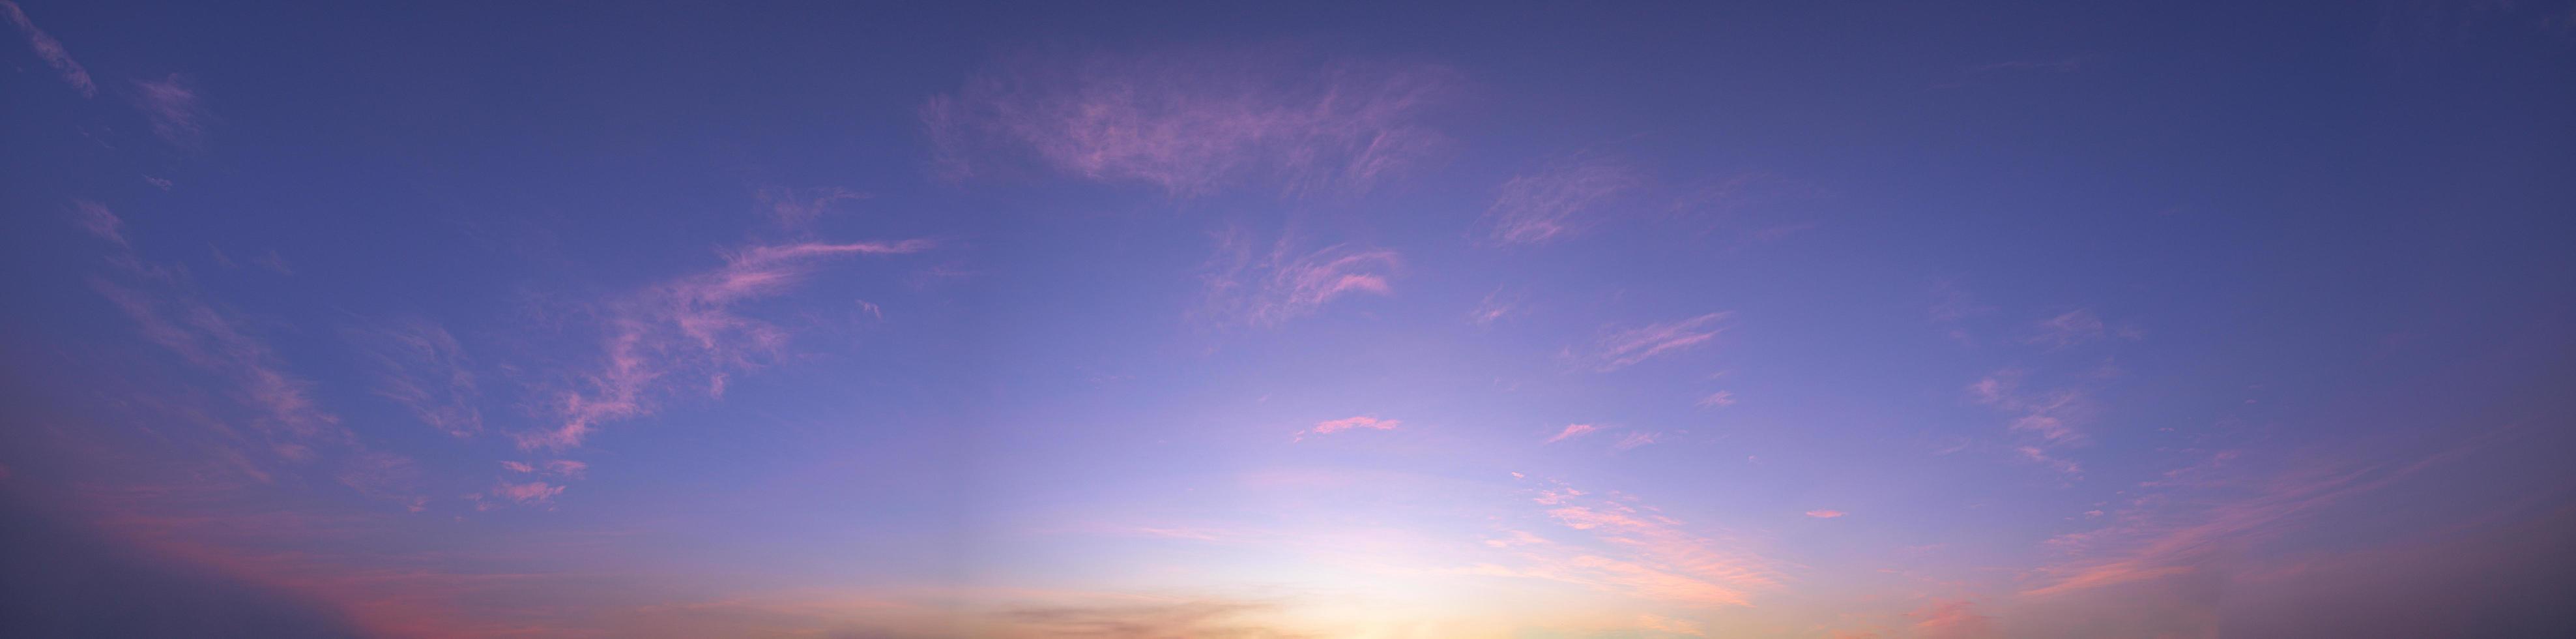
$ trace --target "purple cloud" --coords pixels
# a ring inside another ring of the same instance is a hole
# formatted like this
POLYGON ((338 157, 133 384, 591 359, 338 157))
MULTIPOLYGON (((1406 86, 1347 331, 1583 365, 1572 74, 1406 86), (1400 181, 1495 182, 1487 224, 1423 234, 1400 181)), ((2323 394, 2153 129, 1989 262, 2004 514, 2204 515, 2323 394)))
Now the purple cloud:
POLYGON ((184 84, 178 75, 174 74, 160 80, 146 80, 134 82, 137 92, 136 105, 147 117, 155 133, 171 144, 185 148, 195 148, 202 138, 204 112, 195 91, 184 84))
POLYGON ((31 48, 69 84, 84 97, 95 97, 96 87, 86 70, 72 58, 61 43, 37 27, 16 2, 0 0, 0 9, 28 40, 31 48))
POLYGON ((969 79, 957 93, 933 97, 919 111, 935 150, 934 171, 953 180, 991 173, 1014 157, 1030 157, 1048 169, 1088 180, 1153 185, 1176 197, 1202 195, 1231 185, 1270 188, 1288 194, 1316 191, 1361 191, 1418 163, 1443 139, 1422 124, 1427 109, 1455 91, 1455 75, 1440 67, 1303 56, 1281 51, 1168 51, 1151 54, 1077 53, 1031 54, 1007 58, 969 79))
POLYGON ((1641 172, 1618 160, 1594 154, 1582 154, 1559 159, 1531 173, 1517 176, 1505 182, 1485 215, 1491 240, 1501 244, 1538 244, 1574 234, 1594 224, 1620 196, 1647 183, 1641 172))
POLYGON ((1731 316, 1732 312, 1716 312, 1681 320, 1656 324, 1614 332, 1600 341, 1593 356, 1595 370, 1602 372, 1614 371, 1666 354, 1696 348, 1714 339, 1725 327, 1717 324, 1731 316))
POLYGON ((558 393, 555 411, 560 423, 551 429, 514 435, 523 449, 577 447, 600 424, 652 414, 664 396, 676 391, 682 381, 697 381, 709 395, 721 396, 732 371, 754 368, 784 348, 789 336, 781 327, 736 312, 738 303, 785 294, 828 258, 855 255, 901 255, 930 250, 936 243, 918 239, 891 242, 803 243, 752 246, 726 254, 724 267, 655 285, 604 306, 602 347, 604 363, 581 378, 580 389, 558 393))
POLYGON ((1285 237, 1261 253, 1239 232, 1220 234, 1218 254, 1203 279, 1207 287, 1206 312, 1225 323, 1239 323, 1259 327, 1272 326, 1313 313, 1332 300, 1355 294, 1386 296, 1394 294, 1390 280, 1403 262, 1394 250, 1337 244, 1310 251, 1299 250, 1285 237))

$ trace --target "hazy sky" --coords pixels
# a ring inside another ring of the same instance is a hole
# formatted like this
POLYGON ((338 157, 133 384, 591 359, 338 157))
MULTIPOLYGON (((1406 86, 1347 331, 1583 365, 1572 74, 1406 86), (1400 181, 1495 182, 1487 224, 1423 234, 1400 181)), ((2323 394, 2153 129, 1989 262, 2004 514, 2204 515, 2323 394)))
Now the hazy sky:
POLYGON ((0 418, 0 633, 15 636, 1177 637, 2184 637, 2550 636, 2576 621, 2576 206, 2576 3, 2549 2, 1695 3, 1574 7, 1030 3, 86 2, 0 2, 0 418))

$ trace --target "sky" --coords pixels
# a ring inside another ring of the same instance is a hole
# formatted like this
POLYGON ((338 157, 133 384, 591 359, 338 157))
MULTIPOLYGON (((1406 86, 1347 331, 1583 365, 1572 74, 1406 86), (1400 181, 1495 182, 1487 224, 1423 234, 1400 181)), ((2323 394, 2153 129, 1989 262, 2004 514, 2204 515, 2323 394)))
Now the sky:
POLYGON ((0 0, 0 559, 0 633, 12 636, 1184 638, 2163 637, 2565 636, 2576 619, 2576 261, 2576 3, 2538 2, 1455 3, 196 3, 0 0))

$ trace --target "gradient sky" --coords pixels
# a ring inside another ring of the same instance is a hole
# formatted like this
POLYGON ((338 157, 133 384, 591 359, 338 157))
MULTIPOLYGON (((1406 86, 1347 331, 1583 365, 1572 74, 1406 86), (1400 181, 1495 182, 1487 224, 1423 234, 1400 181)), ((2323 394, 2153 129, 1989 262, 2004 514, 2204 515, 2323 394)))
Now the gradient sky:
POLYGON ((2568 2, 1846 3, 1229 7, 811 3, 163 3, 0 0, 0 300, 0 633, 13 636, 1178 637, 2182 637, 2550 636, 2576 624, 2576 181, 2576 6, 2568 2))

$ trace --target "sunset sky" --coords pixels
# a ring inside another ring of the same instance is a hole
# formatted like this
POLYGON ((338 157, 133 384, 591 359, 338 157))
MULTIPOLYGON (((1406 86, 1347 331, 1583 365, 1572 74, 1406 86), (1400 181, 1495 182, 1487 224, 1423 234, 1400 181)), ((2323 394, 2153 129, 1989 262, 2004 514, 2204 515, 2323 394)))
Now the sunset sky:
POLYGON ((2576 2, 1480 3, 1232 3, 168 2, 0 0, 0 469, 0 635, 33 637, 1812 638, 2565 636, 2576 624, 2576 255, 2576 2))

